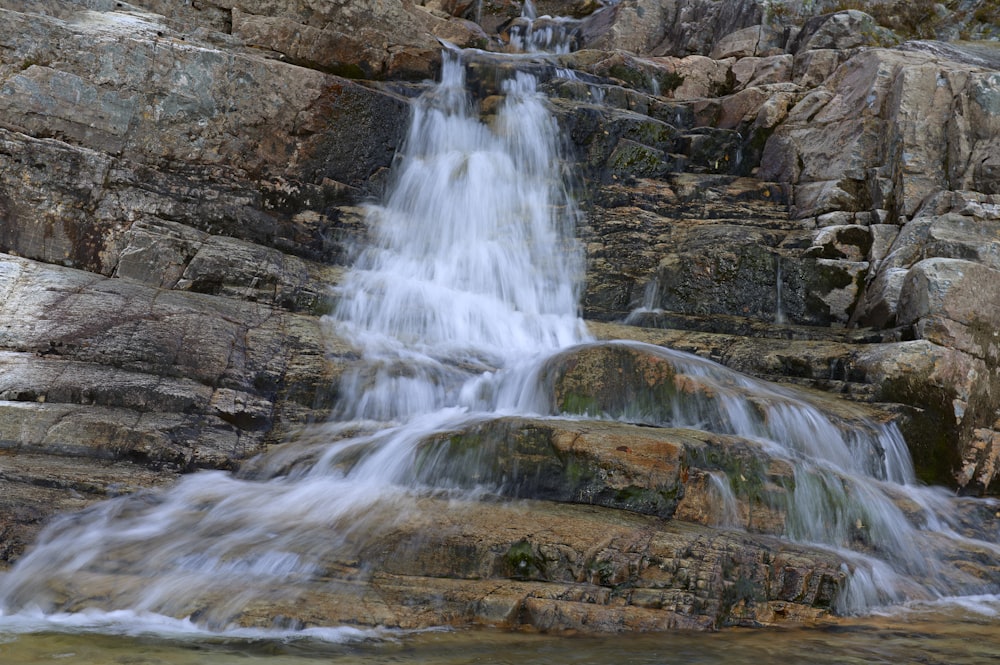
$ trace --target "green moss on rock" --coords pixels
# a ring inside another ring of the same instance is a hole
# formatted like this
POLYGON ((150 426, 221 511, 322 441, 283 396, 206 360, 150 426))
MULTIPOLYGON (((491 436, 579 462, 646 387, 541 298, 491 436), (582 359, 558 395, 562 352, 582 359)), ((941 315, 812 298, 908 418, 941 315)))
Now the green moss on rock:
POLYGON ((503 556, 505 575, 517 579, 545 579, 545 563, 543 558, 535 551, 535 547, 527 540, 521 540, 511 545, 503 556))

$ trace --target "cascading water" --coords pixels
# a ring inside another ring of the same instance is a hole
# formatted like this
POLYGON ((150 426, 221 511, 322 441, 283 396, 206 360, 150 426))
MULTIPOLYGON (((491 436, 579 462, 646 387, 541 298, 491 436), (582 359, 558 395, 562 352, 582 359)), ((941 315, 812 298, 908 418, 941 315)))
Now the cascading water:
POLYGON ((339 289, 340 301, 335 318, 344 338, 358 340, 366 360, 353 379, 339 412, 340 419, 373 418, 383 420, 422 413, 456 403, 456 392, 469 377, 468 367, 493 369, 542 351, 559 348, 585 339, 585 328, 577 317, 578 280, 582 267, 579 251, 571 241, 577 210, 563 183, 558 156, 557 128, 530 76, 521 73, 503 83, 504 102, 490 127, 480 123, 465 88, 463 63, 446 56, 440 86, 416 103, 412 125, 386 206, 372 208, 373 239, 339 289))
MULTIPOLYGON (((732 372, 710 361, 684 353, 633 342, 613 342, 668 359, 679 374, 693 382, 698 388, 679 392, 671 403, 650 409, 628 405, 621 411, 602 414, 632 422, 664 427, 689 428, 734 435, 756 443, 762 456, 790 461, 795 475, 781 509, 786 513, 785 536, 797 541, 831 548, 855 566, 838 606, 840 612, 853 613, 908 599, 984 593, 989 590, 979 578, 942 564, 942 558, 968 546, 994 557, 1000 555, 999 545, 963 536, 950 499, 943 490, 918 486, 909 453, 896 425, 845 419, 825 412, 786 389, 732 372)), ((717 506, 722 525, 732 520, 733 512, 724 505, 732 493, 723 476, 714 475, 711 481, 723 505, 717 506)))
POLYGON ((532 357, 587 340, 585 327, 577 315, 581 253, 572 237, 577 209, 563 178, 556 125, 530 75, 517 74, 502 84, 505 99, 489 126, 482 124, 465 88, 463 62, 446 52, 441 83, 414 103, 412 123, 386 204, 370 208, 371 240, 338 290, 339 304, 330 325, 357 345, 362 359, 343 378, 335 423, 322 433, 336 442, 321 446, 291 444, 257 466, 252 479, 207 472, 188 477, 166 494, 129 497, 103 504, 57 522, 0 582, 0 609, 6 613, 35 607, 45 611, 87 609, 89 599, 73 597, 76 582, 106 573, 117 576, 115 598, 95 601, 94 606, 184 616, 197 607, 212 606, 198 615, 201 622, 221 628, 239 608, 311 580, 329 560, 356 558, 361 540, 405 517, 420 486, 412 472, 414 449, 428 435, 480 417, 468 410, 522 405, 532 357), (370 433, 349 437, 344 432, 362 429, 370 433))
MULTIPOLYGON (((360 360, 344 374, 333 423, 257 462, 244 476, 199 472, 168 491, 115 499, 57 521, 0 582, 0 617, 15 613, 126 609, 181 617, 193 614, 205 625, 221 629, 243 608, 265 599, 289 597, 328 573, 333 561, 355 570, 367 541, 413 515, 417 495, 466 489, 499 493, 503 489, 469 468, 454 472, 477 480, 468 484, 440 469, 416 468, 415 451, 428 437, 506 414, 557 416, 544 388, 546 364, 557 354, 590 341, 577 311, 583 258, 572 234, 578 211, 565 185, 557 126, 533 77, 518 72, 502 84, 503 102, 486 125, 465 90, 465 68, 460 57, 446 53, 441 84, 414 102, 412 126, 400 154, 386 202, 369 210, 371 241, 337 290, 339 303, 329 325, 356 345, 360 360), (112 594, 99 580, 114 576, 112 594)), ((642 345, 645 352, 668 355, 681 372, 711 387, 709 399, 681 399, 652 415, 633 411, 588 415, 663 426, 698 428, 745 437, 769 454, 791 461, 796 469, 788 506, 787 537, 836 549, 855 567, 840 607, 847 611, 908 597, 969 593, 971 582, 937 574, 940 564, 928 543, 936 538, 960 540, 946 496, 915 486, 907 452, 894 427, 872 424, 853 430, 791 394, 685 354, 642 345), (859 552, 847 550, 860 539, 869 544, 859 552)), ((733 492, 722 475, 713 475, 720 528, 738 526, 733 492)), ((994 545, 975 544, 996 554, 994 545)))
POLYGON ((510 44, 519 51, 533 53, 568 53, 574 49, 578 37, 576 33, 583 21, 565 17, 539 16, 532 0, 525 0, 520 18, 512 22, 508 28, 510 44))
POLYGON ((775 304, 774 323, 781 325, 787 323, 787 318, 784 311, 783 295, 782 267, 780 254, 776 257, 775 304))
POLYGON ((654 279, 646 284, 640 306, 631 310, 623 322, 629 325, 641 325, 646 315, 653 314, 663 313, 663 310, 657 307, 657 302, 659 298, 659 279, 654 277, 654 279))

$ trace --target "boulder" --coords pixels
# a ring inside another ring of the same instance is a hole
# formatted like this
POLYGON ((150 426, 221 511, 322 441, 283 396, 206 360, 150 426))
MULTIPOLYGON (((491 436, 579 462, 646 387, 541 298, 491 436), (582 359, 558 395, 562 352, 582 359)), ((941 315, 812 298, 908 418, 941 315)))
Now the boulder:
POLYGON ((1000 287, 1000 271, 978 263, 958 259, 930 258, 918 262, 908 271, 901 289, 897 316, 899 325, 913 325, 917 336, 947 347, 957 349, 996 366, 1000 357, 1000 305, 994 295, 1000 287))
POLYGON ((856 9, 850 9, 808 19, 788 45, 788 51, 794 54, 815 49, 829 49, 844 50, 864 46, 891 46, 897 44, 900 40, 892 31, 879 25, 872 16, 856 9))
POLYGON ((996 420, 998 375, 996 369, 980 359, 958 350, 935 344, 926 339, 872 346, 858 351, 853 360, 853 366, 878 388, 878 399, 903 405, 904 421, 902 425, 919 476, 927 483, 956 485, 966 492, 979 494, 996 482, 996 450, 992 433, 996 420))
POLYGON ((730 3, 719 3, 706 0, 683 0, 679 2, 667 2, 663 0, 623 0, 618 8, 617 19, 608 32, 593 44, 594 48, 627 50, 640 55, 670 56, 709 55, 715 45, 724 37, 744 29, 759 26, 763 15, 763 4, 754 0, 742 0, 730 3))
MULTIPOLYGON (((417 456, 417 480, 443 482, 460 487, 494 486, 503 496, 595 505, 714 526, 740 527, 754 533, 785 534, 786 487, 793 485, 791 466, 784 460, 772 457, 753 442, 736 437, 684 429, 640 428, 625 423, 536 420, 506 418, 482 422, 463 430, 434 437, 423 444, 417 456)), ((577 413, 585 406, 582 397, 598 404, 602 398, 591 398, 556 378, 556 410, 577 413)), ((607 404, 608 408, 624 411, 621 405, 607 404)), ((599 362, 612 360, 602 356, 599 362)))

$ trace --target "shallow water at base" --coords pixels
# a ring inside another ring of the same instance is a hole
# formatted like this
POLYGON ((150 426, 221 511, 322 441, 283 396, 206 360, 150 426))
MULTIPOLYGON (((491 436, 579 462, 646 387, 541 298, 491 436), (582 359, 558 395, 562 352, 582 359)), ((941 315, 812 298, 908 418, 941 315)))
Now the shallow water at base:
POLYGON ((985 614, 954 607, 944 610, 903 610, 892 615, 840 622, 816 629, 733 629, 712 633, 680 633, 595 637, 568 637, 480 630, 409 633, 349 631, 330 640, 330 635, 235 636, 175 635, 169 639, 152 635, 115 635, 69 632, 0 633, 0 663, 7 665, 54 663, 73 665, 228 665, 232 664, 303 665, 317 661, 339 665, 397 663, 448 665, 476 663, 531 665, 594 665, 612 663, 619 665, 750 665, 911 663, 971 665, 1000 662, 1000 630, 996 611, 985 614))

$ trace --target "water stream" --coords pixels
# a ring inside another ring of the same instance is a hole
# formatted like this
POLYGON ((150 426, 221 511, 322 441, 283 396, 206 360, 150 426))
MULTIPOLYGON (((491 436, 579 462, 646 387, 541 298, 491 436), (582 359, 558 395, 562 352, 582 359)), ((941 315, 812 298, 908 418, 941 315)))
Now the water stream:
MULTIPOLYGON (((337 291, 339 305, 328 323, 336 334, 355 343, 359 360, 345 372, 331 423, 257 461, 245 474, 199 473, 185 478, 169 491, 119 498, 57 520, 0 583, 0 631, 34 634, 49 630, 117 632, 116 626, 150 626, 148 632, 214 634, 251 642, 258 638, 231 626, 230 618, 258 602, 292 601, 334 561, 356 561, 370 538, 413 516, 419 496, 498 492, 495 486, 415 471, 415 450, 428 436, 506 414, 558 417, 545 393, 542 370, 553 356, 592 342, 578 313, 583 261, 573 230, 580 214, 566 183, 559 131, 533 76, 515 72, 500 85, 504 99, 485 122, 465 86, 466 68, 459 53, 445 53, 441 82, 414 102, 412 122, 384 203, 369 207, 370 238, 337 291), (113 576, 114 592, 95 592, 113 576)), ((996 591, 945 567, 930 543, 970 544, 990 556, 1000 556, 996 545, 962 536, 945 493, 916 486, 906 447, 893 426, 874 422, 846 432, 842 422, 783 389, 744 377, 704 360, 655 347, 643 350, 668 356, 684 373, 712 387, 713 399, 667 404, 659 414, 590 414, 661 426, 692 427, 741 436, 795 465, 795 487, 789 506, 788 538, 833 549, 853 563, 851 581, 838 605, 843 612, 859 612, 890 603, 996 591), (877 548, 851 551, 861 529, 877 548)), ((722 475, 712 477, 720 527, 739 528, 732 489, 722 475)), ((352 642, 372 635, 336 626, 310 633, 279 631, 267 639, 285 640, 291 632, 321 642, 352 642)), ((570 48, 550 33, 528 50, 570 48)))

